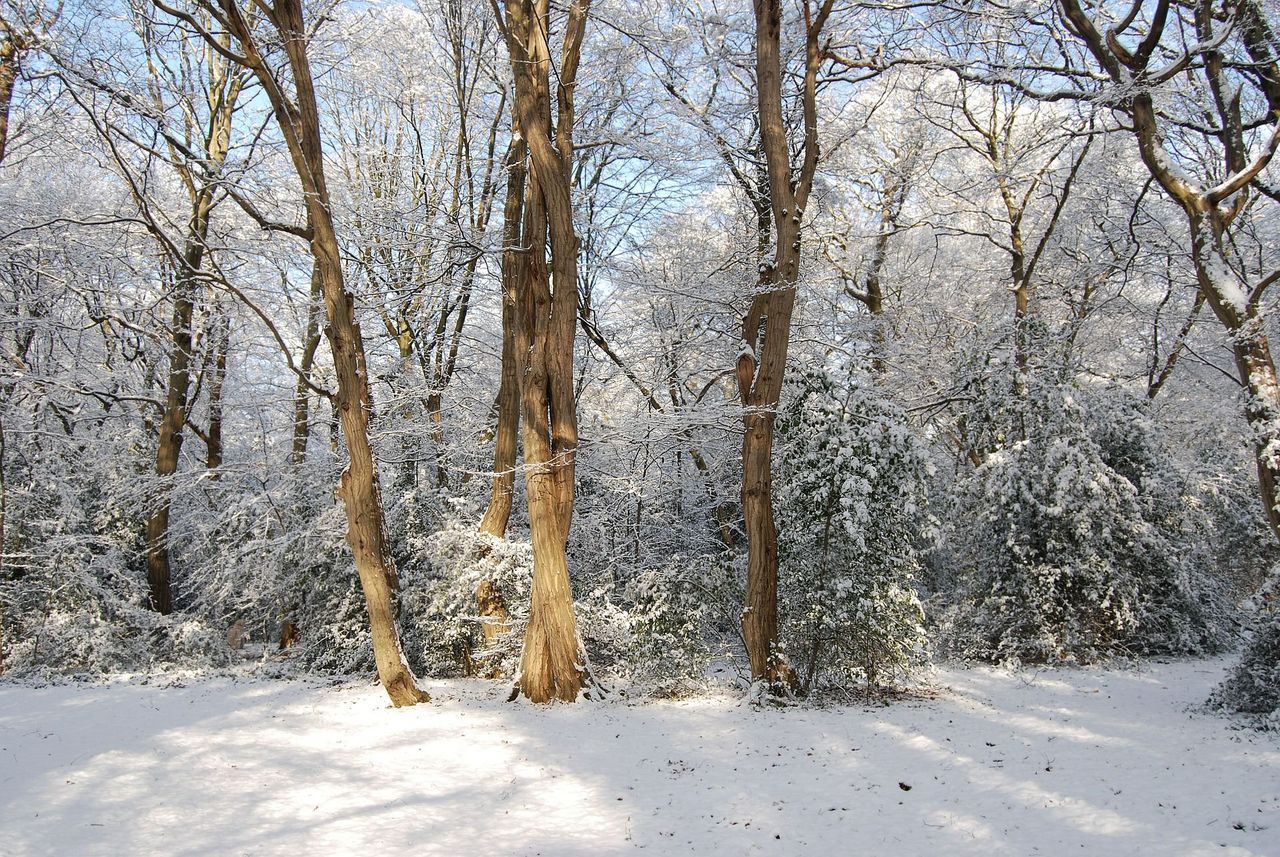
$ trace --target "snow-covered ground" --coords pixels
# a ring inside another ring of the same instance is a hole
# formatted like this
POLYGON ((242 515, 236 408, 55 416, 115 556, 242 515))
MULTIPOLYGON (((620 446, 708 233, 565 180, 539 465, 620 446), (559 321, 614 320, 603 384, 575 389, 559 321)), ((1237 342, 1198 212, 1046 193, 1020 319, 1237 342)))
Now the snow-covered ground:
POLYGON ((1227 661, 1148 664, 1139 669, 1012 672, 988 669, 940 669, 938 696, 881 707, 754 709, 727 698, 636 704, 620 702, 539 708, 504 702, 507 686, 466 681, 431 684, 434 704, 393 711, 377 687, 273 681, 204 680, 170 688, 136 683, 40 688, 0 685, 0 855, 30 855, 512 855, 685 854, 954 855, 1280 855, 1280 737, 1233 728, 1227 720, 1186 710, 1206 697, 1227 661))

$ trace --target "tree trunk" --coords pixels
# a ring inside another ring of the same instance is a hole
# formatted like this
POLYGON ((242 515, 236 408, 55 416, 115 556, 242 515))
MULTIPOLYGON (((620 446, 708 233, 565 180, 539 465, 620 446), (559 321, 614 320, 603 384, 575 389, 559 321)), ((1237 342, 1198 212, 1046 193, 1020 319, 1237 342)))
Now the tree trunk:
POLYGON ((1223 281, 1234 276, 1227 264, 1223 225, 1214 211, 1203 214, 1189 211, 1193 256, 1200 290, 1213 312, 1229 333, 1240 379, 1249 392, 1244 413, 1253 435, 1259 493, 1273 534, 1280 538, 1280 497, 1276 493, 1280 482, 1280 386, 1260 307, 1256 300, 1245 301, 1242 285, 1223 281))
POLYGON ((717 535, 722 545, 727 549, 732 549, 736 543, 728 508, 721 500, 717 492, 710 466, 699 449, 691 447, 688 451, 691 459, 704 482, 706 492, 711 505, 716 524, 717 535))
POLYGON ((490 501, 480 524, 480 531, 500 538, 505 536, 512 507, 518 442, 520 398, 513 339, 509 327, 515 321, 511 317, 513 308, 504 300, 504 329, 501 378, 497 399, 497 416, 490 501))
POLYGON ((321 285, 318 269, 313 263, 310 294, 307 310, 307 321, 300 359, 298 364, 299 374, 295 385, 293 425, 291 451, 291 462, 298 467, 305 462, 310 432, 309 409, 310 395, 308 386, 316 352, 320 341, 319 317, 321 312, 321 285))
POLYGON ((743 480, 742 497, 744 521, 749 546, 746 603, 742 623, 753 679, 790 684, 790 671, 777 649, 778 641, 778 539, 771 503, 771 474, 774 413, 757 412, 746 416, 743 449, 743 480))
POLYGON ((523 288, 522 281, 526 271, 526 257, 521 245, 525 187, 527 176, 527 146, 519 132, 517 123, 513 122, 513 136, 507 155, 507 193, 504 211, 502 270, 503 284, 501 377, 497 400, 497 413, 491 494, 490 501, 480 525, 480 531, 500 538, 505 535, 512 506, 518 438, 520 398, 514 339, 516 297, 523 288))
MULTIPOLYGON (((526 492, 534 562, 534 572, 530 613, 522 654, 519 690, 533 702, 575 701, 587 677, 576 630, 566 549, 573 500, 576 427, 570 394, 568 414, 556 407, 564 401, 563 388, 572 389, 572 373, 557 372, 556 353, 566 345, 552 330, 552 297, 540 245, 532 248, 531 272, 517 312, 516 352, 518 357, 522 414, 526 492)), ((526 234, 537 235, 545 226, 542 202, 530 200, 526 210, 526 234)), ((537 194, 540 181, 530 182, 530 196, 537 194)), ((567 347, 573 348, 571 332, 567 347)))
POLYGON ((428 701, 403 657, 392 604, 399 582, 388 550, 376 464, 369 440, 369 426, 373 411, 367 363, 352 294, 345 289, 340 252, 325 175, 324 148, 306 38, 309 29, 303 15, 301 0, 279 0, 261 11, 279 35, 292 80, 287 88, 276 75, 277 65, 264 59, 251 27, 235 0, 218 0, 223 14, 272 107, 302 187, 311 233, 311 249, 328 322, 324 331, 331 347, 338 389, 334 401, 350 461, 339 480, 337 495, 343 500, 347 519, 347 537, 367 604, 378 676, 395 707, 428 701))
MULTIPOLYGON (((191 375, 193 313, 199 276, 204 261, 217 183, 186 167, 186 156, 171 145, 175 165, 188 195, 190 215, 180 251, 152 221, 151 231, 174 257, 174 281, 169 364, 164 407, 157 435, 156 467, 157 489, 145 528, 150 605, 163 615, 173 611, 169 543, 172 478, 177 471, 189 410, 191 375)), ((210 110, 202 141, 203 167, 215 176, 225 162, 230 147, 234 112, 244 79, 230 73, 228 65, 211 58, 202 90, 210 110)), ((215 468, 221 459, 221 388, 226 365, 225 342, 218 336, 219 361, 210 397, 209 467, 215 468)), ((146 205, 139 196, 139 206, 146 205)))
POLYGON ((871 260, 865 280, 865 293, 864 304, 871 315, 872 323, 872 352, 871 369, 878 377, 882 377, 886 368, 884 351, 887 342, 886 321, 884 314, 882 273, 886 262, 889 243, 892 235, 892 224, 882 211, 882 221, 880 231, 875 240, 871 260))
POLYGON ((427 394, 426 405, 430 437, 432 441, 436 462, 436 472, 435 485, 439 488, 446 488, 448 484, 448 471, 445 465, 445 437, 443 421, 443 396, 441 390, 435 388, 427 394))
POLYGON ((742 505, 749 547, 746 604, 741 622, 753 678, 774 690, 798 688, 798 678, 778 649, 778 538, 771 501, 772 453, 775 417, 784 378, 799 267, 803 209, 808 200, 818 156, 816 101, 817 73, 823 59, 818 37, 833 4, 828 0, 811 19, 809 5, 805 4, 806 61, 803 94, 804 131, 803 160, 796 183, 791 182, 790 151, 782 108, 782 76, 780 42, 781 12, 779 0, 755 0, 756 30, 756 76, 761 147, 764 153, 775 243, 773 258, 762 261, 759 286, 743 322, 743 346, 736 369, 744 416, 742 505))
POLYGON ((213 364, 210 370, 210 381, 208 394, 209 414, 209 423, 206 438, 206 466, 214 479, 218 478, 218 470, 223 462, 223 393, 226 377, 230 335, 230 320, 224 315, 220 315, 215 322, 215 327, 213 364))
POLYGON ((350 461, 340 478, 337 493, 344 503, 348 523, 347 536, 367 603, 378 674, 395 707, 429 701, 429 696, 419 688, 402 655, 392 604, 399 582, 385 542, 385 526, 375 461, 369 441, 369 424, 373 411, 361 334, 354 315, 354 298, 343 286, 337 240, 326 218, 314 217, 316 236, 312 244, 320 270, 328 325, 325 332, 331 346, 338 389, 335 401, 350 461))
MULTIPOLYGON (((527 149, 513 112, 512 135, 506 157, 507 189, 504 207, 502 271, 503 272, 501 375, 496 401, 496 422, 490 500, 479 526, 479 531, 499 539, 505 536, 512 508, 519 427, 520 394, 515 351, 515 300, 524 287, 522 280, 526 273, 526 257, 521 245, 525 187, 527 176, 527 149)), ((484 622, 482 628, 486 648, 493 649, 500 636, 509 630, 505 595, 491 579, 483 579, 475 594, 478 611, 484 622)), ((496 670, 490 670, 489 675, 496 677, 496 670)))
MULTIPOLYGON (((483 580, 477 588, 476 597, 479 614, 483 618, 482 630, 485 648, 491 650, 497 645, 501 637, 510 630, 509 617, 503 593, 491 580, 483 580)), ((488 669, 486 677, 497 678, 501 669, 495 664, 488 669)))
POLYGON ((1153 352, 1152 364, 1148 373, 1148 384, 1146 397, 1154 400, 1171 376, 1183 352, 1192 329, 1205 302, 1204 291, 1197 290, 1192 309, 1180 328, 1169 353, 1160 365, 1158 359, 1158 328, 1153 329, 1153 352))
POLYGON ((1240 333, 1232 346, 1241 377, 1245 382, 1250 395, 1246 408, 1246 416, 1254 434, 1254 447, 1260 495, 1273 533, 1280 539, 1280 498, 1277 494, 1277 487, 1280 483, 1280 386, 1266 336, 1260 332, 1240 333))
POLYGON ((1024 256, 1022 245, 1021 229, 1016 225, 1010 229, 1013 249, 1011 257, 1011 268, 1012 290, 1014 298, 1014 348, 1016 377, 1015 386, 1019 395, 1026 395, 1028 382, 1027 377, 1030 365, 1030 286, 1026 277, 1024 256))
POLYGON ((171 489, 169 481, 177 471, 187 417, 192 343, 193 300, 195 287, 194 273, 200 266, 204 252, 202 235, 188 244, 181 268, 176 272, 170 333, 171 341, 165 403, 158 435, 155 471, 157 478, 157 489, 153 506, 145 526, 147 573, 151 608, 166 615, 172 612, 171 569, 168 545, 171 489))

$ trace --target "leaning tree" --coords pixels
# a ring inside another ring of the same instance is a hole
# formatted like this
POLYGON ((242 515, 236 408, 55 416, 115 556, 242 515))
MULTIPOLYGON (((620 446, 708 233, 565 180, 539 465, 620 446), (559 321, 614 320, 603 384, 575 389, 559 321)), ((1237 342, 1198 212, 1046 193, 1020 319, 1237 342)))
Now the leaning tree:
POLYGON ((367 362, 353 294, 345 286, 339 240, 325 170, 325 145, 308 48, 315 28, 307 20, 300 0, 278 0, 274 4, 256 3, 246 11, 231 0, 197 0, 193 10, 154 0, 155 7, 199 35, 212 50, 252 73, 266 98, 300 184, 308 223, 285 229, 309 243, 327 322, 324 331, 330 344, 337 389, 333 396, 349 459, 336 491, 345 504, 347 536, 366 601, 378 674, 394 706, 429 701, 429 696, 419 688, 401 650, 393 606, 398 580, 388 543, 376 463, 368 434, 373 411, 367 362), (233 44, 225 44, 216 32, 230 33, 233 44))

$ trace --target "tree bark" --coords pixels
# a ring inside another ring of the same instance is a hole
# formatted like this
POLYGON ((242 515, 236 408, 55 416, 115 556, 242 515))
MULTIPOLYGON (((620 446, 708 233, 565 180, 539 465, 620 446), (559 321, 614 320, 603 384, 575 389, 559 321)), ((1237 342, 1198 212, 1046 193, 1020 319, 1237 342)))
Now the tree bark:
POLYGON ((497 417, 490 501, 480 525, 480 531, 499 538, 505 535, 512 507, 518 439, 520 400, 514 338, 516 297, 524 287, 522 279, 526 274, 526 256, 522 248, 522 219, 527 171, 527 146, 519 132, 518 123, 513 122, 512 138, 507 155, 507 192, 504 211, 502 272, 503 284, 501 377, 497 398, 497 417))
POLYGON ((206 437, 206 467, 211 473, 212 478, 217 479, 219 469, 223 462, 223 425, 224 417, 223 394, 227 372, 227 364, 230 341, 230 321, 225 315, 219 315, 214 322, 213 343, 214 351, 212 365, 209 370, 210 381, 208 393, 209 421, 206 437))
POLYGON ((573 368, 573 351, 577 312, 577 237, 574 231, 570 179, 573 150, 573 93, 590 0, 575 0, 570 4, 559 70, 556 102, 558 109, 553 142, 547 0, 507 0, 504 29, 515 77, 517 122, 529 148, 530 166, 523 219, 523 248, 528 256, 527 276, 522 276, 515 302, 515 344, 523 426, 526 489, 534 558, 534 572, 530 616, 525 636, 518 691, 535 702, 576 700, 588 677, 576 626, 566 549, 574 498, 574 462, 578 440, 573 368), (546 255, 548 238, 551 250, 550 271, 546 255))
POLYGON ((199 269, 204 252, 203 235, 198 235, 188 244, 181 268, 176 272, 170 333, 171 339, 165 403, 158 434, 155 471, 158 481, 158 489, 145 528, 147 570, 150 604, 155 611, 166 615, 172 612, 171 568, 168 544, 171 490, 167 482, 177 473, 187 416, 192 342, 192 324, 195 283, 194 273, 199 269))
MULTIPOLYGON (((506 156, 507 187, 503 213, 502 298, 502 337, 500 385, 496 399, 496 423, 490 500, 479 527, 479 531, 499 539, 505 536, 513 504, 521 400, 515 348, 515 309, 517 297, 526 286, 523 281, 527 274, 526 256, 521 246, 528 148, 521 133, 513 104, 512 133, 506 156)), ((493 649, 501 635, 509 630, 509 615, 504 594, 494 581, 486 578, 477 586, 476 597, 478 612, 484 623, 482 627, 486 648, 493 649)), ((489 671, 496 678, 496 668, 489 671)))

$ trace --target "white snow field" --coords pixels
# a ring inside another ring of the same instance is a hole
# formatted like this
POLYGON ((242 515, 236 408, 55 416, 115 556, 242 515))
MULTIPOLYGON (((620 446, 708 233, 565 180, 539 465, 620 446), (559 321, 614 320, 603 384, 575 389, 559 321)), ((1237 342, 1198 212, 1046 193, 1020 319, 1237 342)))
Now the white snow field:
POLYGON ((1280 855, 1280 736, 1239 729, 1228 720, 1187 710, 1204 699, 1228 660, 1146 664, 1138 669, 1011 671, 949 668, 937 672, 938 696, 875 707, 755 709, 732 698, 540 707, 505 703, 507 685, 474 681, 432 682, 433 704, 392 710, 377 686, 213 679, 166 687, 138 682, 39 688, 0 685, 0 855, 36 855, 437 855, 764 854, 787 855, 1280 855))

